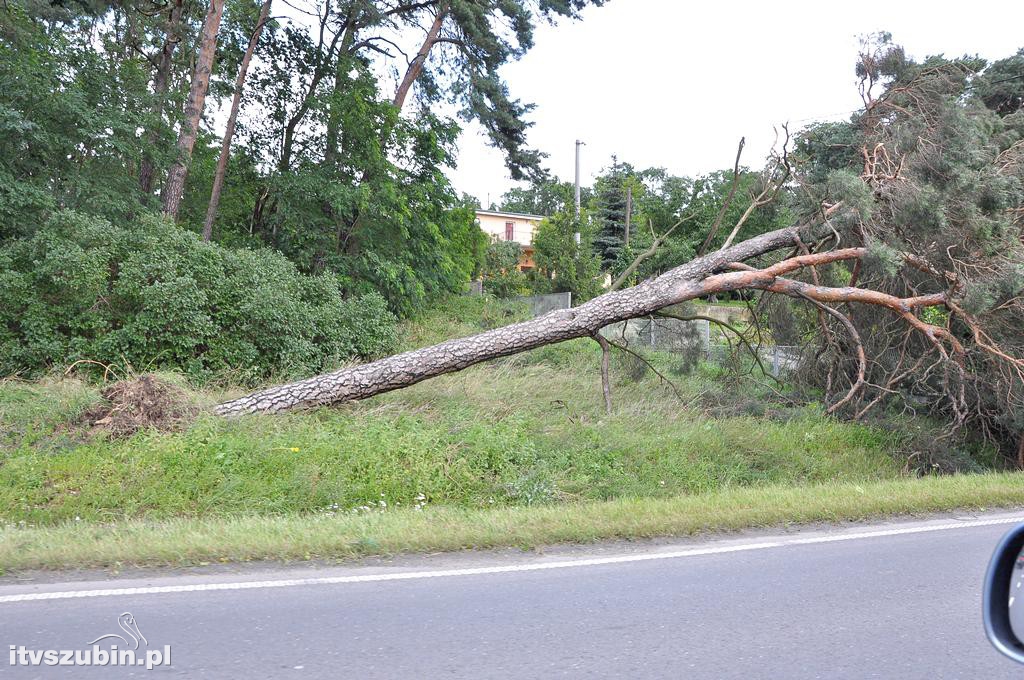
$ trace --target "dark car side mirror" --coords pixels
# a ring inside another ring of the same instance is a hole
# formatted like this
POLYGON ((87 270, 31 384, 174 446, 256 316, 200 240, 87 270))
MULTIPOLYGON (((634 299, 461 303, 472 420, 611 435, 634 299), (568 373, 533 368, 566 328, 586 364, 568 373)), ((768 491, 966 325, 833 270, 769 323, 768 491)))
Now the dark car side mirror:
POLYGON ((985 579, 983 597, 983 616, 986 635, 998 651, 1018 662, 1024 663, 1024 644, 1021 640, 1024 635, 1024 588, 1020 587, 1024 579, 1024 523, 1011 530, 1002 538, 991 559, 985 579))

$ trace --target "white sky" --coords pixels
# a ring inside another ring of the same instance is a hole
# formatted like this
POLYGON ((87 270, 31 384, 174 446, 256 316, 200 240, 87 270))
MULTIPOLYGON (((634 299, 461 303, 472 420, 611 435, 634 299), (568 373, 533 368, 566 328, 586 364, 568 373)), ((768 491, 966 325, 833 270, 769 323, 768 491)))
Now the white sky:
MULTIPOLYGON (((760 168, 774 138, 773 125, 790 121, 791 131, 813 120, 845 118, 860 105, 853 69, 860 35, 885 30, 913 56, 978 54, 991 60, 1010 56, 1024 45, 1024 2, 1009 0, 948 3, 862 0, 858 2, 685 2, 681 0, 611 0, 603 7, 587 9, 582 21, 537 27, 534 48, 520 61, 503 70, 513 96, 536 104, 529 144, 549 154, 546 164, 561 180, 573 180, 575 139, 586 142, 581 151, 582 183, 587 184, 615 155, 639 168, 664 167, 674 174, 692 175, 732 166, 739 137, 746 136, 743 164, 760 168)), ((449 172, 457 191, 475 195, 485 206, 513 186, 499 153, 487 147, 479 126, 463 131, 458 168, 449 172)))

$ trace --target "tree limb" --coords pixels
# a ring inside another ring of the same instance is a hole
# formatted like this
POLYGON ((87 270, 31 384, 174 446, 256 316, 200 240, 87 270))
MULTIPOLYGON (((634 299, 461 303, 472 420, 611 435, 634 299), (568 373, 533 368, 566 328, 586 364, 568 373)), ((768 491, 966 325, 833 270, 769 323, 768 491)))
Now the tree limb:
MULTIPOLYGON (((683 316, 677 315, 660 310, 656 314, 656 316, 675 319, 681 321, 689 321, 702 320, 722 326, 732 332, 737 338, 738 342, 744 346, 757 364, 763 375, 770 377, 777 382, 779 382, 777 378, 765 369, 759 353, 754 348, 743 333, 730 324, 710 316, 702 315, 693 315, 683 316)), ((732 351, 731 342, 730 343, 730 352, 732 351)))
POLYGON ((737 188, 739 179, 739 167, 741 155, 745 144, 745 137, 741 137, 738 147, 733 170, 733 177, 730 189, 703 244, 697 250, 698 255, 704 254, 710 246, 720 227, 725 214, 731 204, 737 188))
POLYGON ((784 125, 785 137, 781 157, 772 154, 776 159, 776 166, 770 171, 766 171, 765 176, 769 178, 765 187, 752 201, 734 227, 722 247, 724 249, 730 247, 743 225, 752 214, 755 209, 771 203, 775 200, 792 173, 788 158, 788 146, 790 138, 788 127, 784 125), (779 168, 783 168, 783 174, 777 179, 770 179, 779 168))
POLYGON ((855 344, 858 363, 858 373, 857 378, 850 388, 845 396, 827 408, 827 413, 832 414, 855 397, 864 385, 867 367, 867 360, 862 341, 858 331, 849 318, 836 309, 814 299, 804 294, 800 295, 823 311, 833 316, 845 327, 855 344))
POLYGON ((677 228, 693 215, 689 215, 680 219, 661 235, 656 237, 653 243, 645 250, 638 255, 634 260, 611 285, 608 290, 610 292, 618 290, 621 286, 636 270, 640 264, 657 253, 657 251, 673 232, 677 228))
POLYGON ((680 401, 684 401, 683 396, 675 384, 659 371, 646 357, 625 345, 612 340, 607 342, 618 349, 630 354, 642 362, 653 372, 657 375, 659 379, 670 387, 680 401))

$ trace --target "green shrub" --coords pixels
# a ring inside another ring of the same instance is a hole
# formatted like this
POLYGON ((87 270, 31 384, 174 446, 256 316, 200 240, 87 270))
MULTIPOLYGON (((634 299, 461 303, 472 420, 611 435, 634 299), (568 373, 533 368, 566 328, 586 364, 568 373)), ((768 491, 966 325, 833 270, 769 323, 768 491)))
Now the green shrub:
POLYGON ((516 268, 520 257, 521 247, 518 243, 510 241, 496 241, 489 244, 485 254, 485 264, 482 271, 484 282, 484 288, 486 292, 500 299, 506 299, 530 294, 527 276, 516 268))
POLYGON ((484 279, 484 288, 485 292, 499 299, 507 299, 530 295, 531 291, 526 275, 522 272, 515 269, 497 272, 484 279))
POLYGON ((395 320, 380 295, 370 294, 345 300, 335 275, 305 276, 281 255, 267 250, 232 250, 200 240, 196 235, 152 215, 143 215, 131 229, 114 226, 103 219, 70 212, 57 213, 30 238, 13 240, 0 247, 0 374, 39 374, 49 366, 87 359, 109 364, 127 364, 137 369, 178 368, 199 381, 228 370, 245 383, 317 372, 353 358, 371 358, 391 351, 396 343, 395 320))

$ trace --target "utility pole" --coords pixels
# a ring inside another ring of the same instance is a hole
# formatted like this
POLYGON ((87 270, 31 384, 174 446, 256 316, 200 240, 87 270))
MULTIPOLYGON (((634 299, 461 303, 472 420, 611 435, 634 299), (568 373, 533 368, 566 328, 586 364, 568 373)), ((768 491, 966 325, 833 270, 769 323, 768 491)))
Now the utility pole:
POLYGON ((625 224, 624 245, 629 247, 632 206, 632 183, 627 186, 625 224))
MULTIPOLYGON (((586 143, 577 139, 575 142, 575 214, 578 223, 580 215, 581 204, 580 183, 580 147, 586 143)), ((580 245, 581 236, 579 230, 574 234, 574 238, 577 245, 580 245)))

